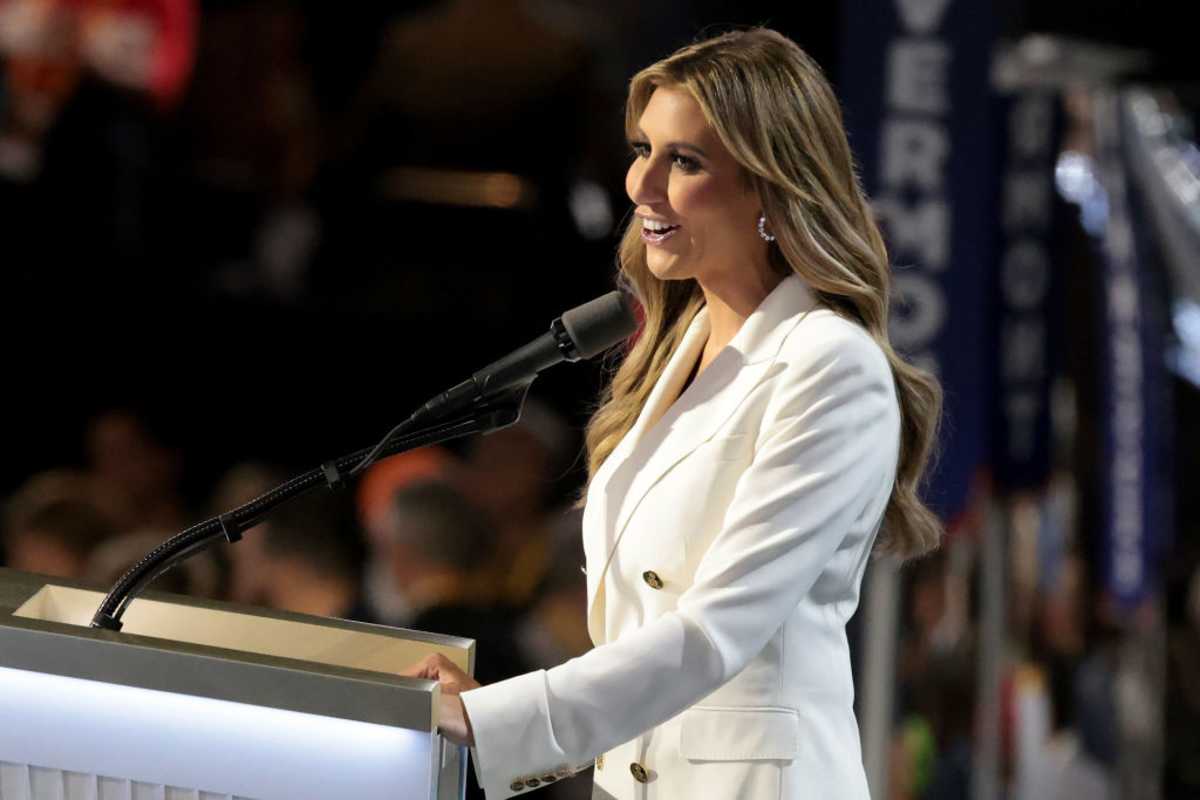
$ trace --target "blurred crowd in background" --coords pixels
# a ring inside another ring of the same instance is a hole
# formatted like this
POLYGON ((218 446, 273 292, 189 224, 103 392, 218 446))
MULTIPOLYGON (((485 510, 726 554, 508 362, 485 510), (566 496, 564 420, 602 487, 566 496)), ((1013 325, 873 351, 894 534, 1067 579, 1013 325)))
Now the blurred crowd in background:
MULTIPOLYGON (((243 503, 325 458, 369 444, 429 395, 540 332, 563 309, 612 288, 614 235, 625 213, 624 85, 632 73, 715 24, 767 22, 795 39, 833 73, 838 10, 767 3, 499 0, 343 5, 293 0, 0 0, 0 254, 9 415, 0 490, 5 495, 0 566, 108 585, 155 544, 190 524, 243 503)), ((1177 531, 1162 579, 1162 620, 1161 698, 1119 681, 1127 624, 1108 604, 1089 547, 1095 489, 1083 477, 1094 414, 1067 373, 1056 423, 1057 467, 1042 490, 1002 498, 1009 525, 1007 624, 997 707, 979 701, 980 546, 988 511, 958 522, 946 548, 903 569, 894 720, 888 769, 890 798, 980 797, 971 771, 982 707, 1000 720, 1002 780, 1015 799, 1120 796, 1117 764, 1139 722, 1127 709, 1149 708, 1141 741, 1158 742, 1161 786, 1168 797, 1200 797, 1200 514, 1188 492, 1179 492, 1177 531)), ((582 480, 581 432, 604 376, 600 365, 579 365, 544 376, 518 425, 490 435, 380 461, 344 492, 320 492, 286 507, 241 540, 194 557, 156 582, 157 590, 476 638, 478 679, 487 683, 587 651, 578 496, 582 480)), ((1195 462, 1197 402, 1194 388, 1178 388, 1181 487, 1195 462)), ((585 780, 544 788, 547 797, 589 797, 585 780)))
MULTIPOLYGON (((476 640, 476 678, 485 683, 557 664, 590 649, 585 627, 585 586, 579 511, 570 500, 556 497, 556 477, 574 455, 574 438, 562 419, 538 401, 529 401, 518 424, 455 448, 427 447, 386 459, 367 470, 351 489, 305 496, 283 507, 267 521, 247 531, 241 541, 200 553, 160 578, 152 589, 278 609, 462 636, 476 640)), ((7 498, 1 537, 4 566, 108 587, 156 545, 198 518, 219 514, 255 499, 292 477, 274 465, 256 462, 237 463, 220 476, 202 507, 189 507, 180 490, 182 454, 162 443, 132 412, 116 410, 97 416, 88 428, 85 463, 35 474, 7 498)), ((552 791, 555 797, 590 796, 590 789, 581 783, 552 791)))

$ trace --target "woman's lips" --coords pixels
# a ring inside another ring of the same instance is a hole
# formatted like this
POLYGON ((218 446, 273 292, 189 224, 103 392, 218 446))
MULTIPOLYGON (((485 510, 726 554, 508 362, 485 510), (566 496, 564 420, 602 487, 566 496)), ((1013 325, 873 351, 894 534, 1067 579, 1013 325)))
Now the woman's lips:
POLYGON ((649 244, 660 244, 674 235, 681 227, 676 225, 661 231, 652 231, 646 228, 641 229, 641 236, 644 241, 649 244))

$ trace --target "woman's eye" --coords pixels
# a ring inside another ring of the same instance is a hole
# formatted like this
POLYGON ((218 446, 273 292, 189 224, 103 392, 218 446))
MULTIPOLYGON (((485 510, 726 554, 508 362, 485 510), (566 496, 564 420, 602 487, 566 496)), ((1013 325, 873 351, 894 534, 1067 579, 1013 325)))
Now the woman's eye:
MULTIPOLYGON (((699 171, 701 167, 700 163, 694 158, 677 152, 669 154, 671 163, 685 173, 693 173, 699 171)), ((644 141, 629 142, 630 149, 636 157, 645 159, 650 157, 651 153, 651 147, 649 143, 644 141)))
POLYGON ((696 159, 680 154, 676 154, 673 158, 673 163, 680 167, 684 172, 693 172, 698 170, 700 166, 696 159))

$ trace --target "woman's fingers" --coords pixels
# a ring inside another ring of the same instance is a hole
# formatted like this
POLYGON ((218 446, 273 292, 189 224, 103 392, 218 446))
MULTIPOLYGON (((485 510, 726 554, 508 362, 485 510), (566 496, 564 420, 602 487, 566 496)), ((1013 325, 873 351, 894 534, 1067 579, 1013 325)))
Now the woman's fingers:
POLYGON ((474 688, 480 685, 444 655, 440 653, 430 655, 413 665, 403 670, 400 674, 407 677, 412 677, 439 681, 444 692, 454 694, 474 688))
POLYGON ((401 675, 408 677, 439 680, 441 671, 439 660, 445 658, 440 654, 434 654, 424 658, 420 661, 401 671, 401 675))
POLYGON ((401 676, 413 678, 429 679, 430 677, 425 670, 424 661, 412 665, 398 672, 401 676))

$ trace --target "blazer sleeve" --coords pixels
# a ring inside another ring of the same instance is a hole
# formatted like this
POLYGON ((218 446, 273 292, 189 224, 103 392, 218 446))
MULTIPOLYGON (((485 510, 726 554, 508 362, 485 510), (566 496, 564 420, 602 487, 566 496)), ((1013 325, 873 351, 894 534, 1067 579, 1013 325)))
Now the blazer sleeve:
POLYGON ((462 698, 474 730, 476 775, 490 800, 512 796, 524 790, 518 781, 572 768, 670 719, 732 679, 759 652, 810 589, 854 524, 869 509, 883 510, 880 492, 890 492, 896 467, 899 415, 890 369, 877 346, 858 330, 805 343, 796 355, 780 354, 785 364, 763 418, 754 458, 738 481, 722 527, 700 561, 692 585, 680 597, 676 609, 631 632, 552 669, 533 672, 463 693, 462 698))

